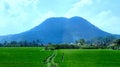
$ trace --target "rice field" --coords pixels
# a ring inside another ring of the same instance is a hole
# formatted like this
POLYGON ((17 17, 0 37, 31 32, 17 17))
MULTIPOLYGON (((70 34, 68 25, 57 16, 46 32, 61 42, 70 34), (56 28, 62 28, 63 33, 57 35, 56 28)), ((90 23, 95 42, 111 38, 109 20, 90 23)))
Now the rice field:
POLYGON ((48 57, 54 52, 52 51, 47 51, 43 49, 45 48, 35 47, 11 47, 7 48, 8 47, 4 48, 0 48, 0 67, 46 67, 46 64, 44 62, 47 58, 48 57))
POLYGON ((44 50, 44 48, 42 47, 4 47, 0 48, 0 67, 52 67, 53 64, 56 67, 120 67, 120 51, 118 50, 102 49, 63 49, 52 51, 54 50, 44 50), (47 61, 48 63, 45 62, 47 61))
POLYGON ((55 62, 58 63, 59 66, 62 67, 120 67, 120 51, 118 50, 113 50, 105 49, 107 50, 103 49, 105 50, 101 49, 95 49, 97 50, 93 49, 89 50, 85 49, 66 49, 64 50, 59 50, 57 51, 57 55, 55 59, 55 62))

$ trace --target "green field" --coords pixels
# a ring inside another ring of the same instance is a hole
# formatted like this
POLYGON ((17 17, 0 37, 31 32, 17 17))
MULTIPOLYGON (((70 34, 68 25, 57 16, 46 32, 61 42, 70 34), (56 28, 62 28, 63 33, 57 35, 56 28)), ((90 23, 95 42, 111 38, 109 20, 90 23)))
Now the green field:
POLYGON ((52 67, 55 63, 56 67, 120 67, 120 51, 118 50, 102 49, 64 49, 52 51, 53 50, 44 50, 44 48, 38 47, 12 47, 6 48, 8 47, 4 48, 5 47, 1 48, 0 49, 0 67, 52 67))
POLYGON ((12 47, 8 48, 0 48, 0 67, 46 67, 45 63, 44 62, 45 59, 50 56, 53 52, 54 51, 45 51, 44 48, 40 48, 34 47, 35 48, 29 47, 22 47, 24 48, 20 47, 16 48, 12 47))
POLYGON ((105 50, 101 49, 93 50, 79 49, 74 49, 68 50, 64 49, 66 50, 59 50, 57 51, 57 55, 55 59, 55 62, 58 63, 59 66, 62 67, 120 67, 120 51, 116 50, 105 50))

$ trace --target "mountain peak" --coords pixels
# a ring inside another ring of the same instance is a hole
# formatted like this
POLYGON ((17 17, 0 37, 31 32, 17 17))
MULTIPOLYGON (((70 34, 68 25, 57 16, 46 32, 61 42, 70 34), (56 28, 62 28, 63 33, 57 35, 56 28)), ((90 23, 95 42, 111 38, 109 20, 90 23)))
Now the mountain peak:
POLYGON ((68 19, 64 17, 52 17, 47 19, 44 21, 49 20, 53 20, 58 19, 62 20, 63 19, 68 19))
POLYGON ((71 17, 70 20, 73 21, 78 21, 85 22, 89 22, 87 20, 81 17, 75 16, 73 17, 71 17))
POLYGON ((50 43, 48 42, 55 43, 66 43, 75 42, 75 40, 79 40, 79 39, 83 38, 87 40, 93 38, 101 36, 103 36, 112 35, 110 34, 105 32, 96 27, 83 18, 76 16, 71 18, 70 19, 62 17, 55 17, 49 18, 42 23, 38 26, 30 30, 20 34, 13 35, 9 37, 8 36, 0 38, 0 41, 4 41, 2 40, 9 41, 20 41, 27 40, 27 41, 40 40, 44 42, 42 43, 50 43))
POLYGON ((81 19, 86 20, 83 18, 78 16, 74 16, 74 17, 69 18, 72 19, 81 19))

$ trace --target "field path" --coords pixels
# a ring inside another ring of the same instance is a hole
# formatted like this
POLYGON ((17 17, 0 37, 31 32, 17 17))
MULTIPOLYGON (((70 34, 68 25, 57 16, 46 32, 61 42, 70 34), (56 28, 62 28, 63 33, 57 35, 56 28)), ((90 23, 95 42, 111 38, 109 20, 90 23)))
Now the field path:
POLYGON ((46 66, 49 67, 58 67, 58 64, 54 62, 54 60, 57 54, 57 50, 56 52, 55 50, 51 56, 47 58, 46 62, 46 66))

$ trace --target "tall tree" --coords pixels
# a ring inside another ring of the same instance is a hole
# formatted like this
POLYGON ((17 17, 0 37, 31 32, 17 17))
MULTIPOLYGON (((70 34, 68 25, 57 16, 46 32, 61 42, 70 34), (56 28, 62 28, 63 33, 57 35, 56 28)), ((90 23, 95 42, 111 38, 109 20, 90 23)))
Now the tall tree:
POLYGON ((1 42, 0 45, 1 48, 3 46, 1 42))
POLYGON ((85 44, 85 40, 84 39, 80 39, 79 42, 80 45, 84 45, 85 44))
POLYGON ((116 42, 117 46, 120 46, 120 39, 117 39, 116 42))

